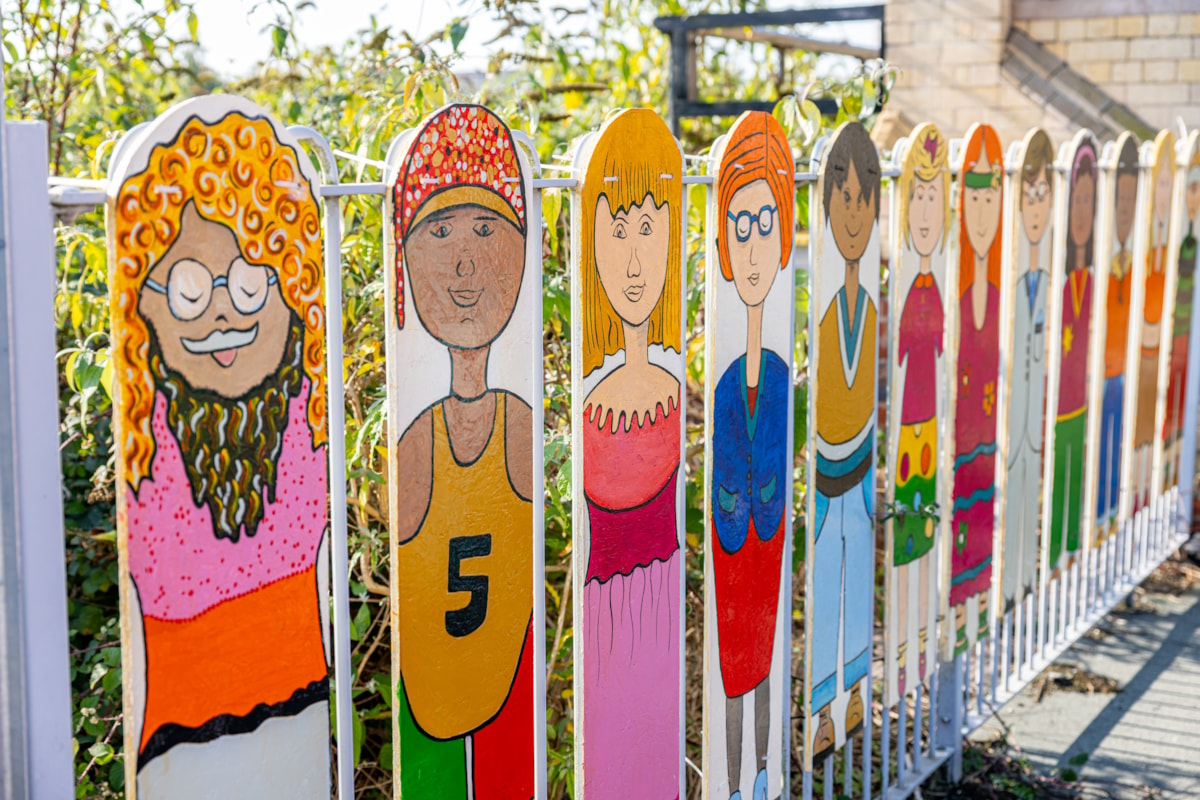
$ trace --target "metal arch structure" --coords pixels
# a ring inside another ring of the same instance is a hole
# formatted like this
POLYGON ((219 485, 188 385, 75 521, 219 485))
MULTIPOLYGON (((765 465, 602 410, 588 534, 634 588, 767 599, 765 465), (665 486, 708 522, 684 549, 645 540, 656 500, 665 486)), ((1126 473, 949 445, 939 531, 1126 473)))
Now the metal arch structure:
MULTIPOLYGON (((697 97, 697 39, 707 36, 772 45, 781 55, 797 50, 846 55, 866 60, 885 57, 885 5, 835 7, 657 17, 654 24, 657 29, 670 37, 671 55, 670 90, 670 125, 675 136, 679 137, 681 119, 688 117, 734 117, 747 110, 772 111, 775 101, 726 99, 704 102, 697 97), (878 47, 863 47, 804 36, 778 29, 796 24, 878 21, 880 30, 878 47)), ((813 98, 823 115, 836 114, 836 104, 831 98, 813 98)))

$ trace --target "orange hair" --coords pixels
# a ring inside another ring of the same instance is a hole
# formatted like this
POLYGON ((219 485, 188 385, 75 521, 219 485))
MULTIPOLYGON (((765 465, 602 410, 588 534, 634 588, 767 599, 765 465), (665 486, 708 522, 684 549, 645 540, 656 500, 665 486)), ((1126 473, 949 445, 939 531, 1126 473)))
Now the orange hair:
POLYGON ((603 195, 614 214, 644 200, 649 193, 656 205, 667 203, 669 214, 669 237, 666 277, 663 293, 649 316, 648 342, 682 352, 681 336, 682 250, 682 183, 683 161, 678 144, 660 117, 649 109, 631 109, 619 113, 602 127, 589 157, 581 188, 582 209, 579 277, 582 306, 583 374, 587 374, 602 365, 605 357, 624 349, 623 325, 603 289, 596 265, 594 233, 597 204, 603 195))
POLYGON ((149 365, 150 337, 147 324, 138 312, 138 299, 145 278, 179 235, 184 205, 191 200, 202 217, 231 229, 246 260, 275 268, 284 302, 302 321, 306 332, 302 366, 311 383, 307 414, 315 448, 327 441, 326 417, 322 227, 314 190, 300 168, 302 153, 280 141, 269 119, 231 112, 213 124, 190 116, 170 143, 154 145, 144 170, 125 178, 109 208, 111 316, 117 392, 116 407, 119 471, 135 492, 143 478, 149 477, 156 447, 151 428, 156 389, 149 365))
MULTIPOLYGON (((958 292, 960 299, 973 286, 975 265, 974 252, 969 240, 964 212, 966 173, 973 170, 984 153, 992 170, 999 193, 996 201, 1003 210, 1004 173, 1001 142, 994 129, 990 125, 978 124, 973 129, 966 147, 965 156, 959 179, 960 254, 958 292)), ((997 230, 989 249, 987 259, 987 281, 999 289, 1003 220, 1002 215, 997 230)))
POLYGON ((766 182, 777 204, 779 229, 782 244, 781 269, 786 269, 790 262, 793 240, 795 194, 794 161, 786 135, 781 125, 772 115, 762 111, 747 111, 737 120, 728 135, 728 143, 719 166, 717 192, 717 228, 716 243, 721 274, 727 280, 733 280, 728 245, 725 221, 734 193, 759 179, 766 182))

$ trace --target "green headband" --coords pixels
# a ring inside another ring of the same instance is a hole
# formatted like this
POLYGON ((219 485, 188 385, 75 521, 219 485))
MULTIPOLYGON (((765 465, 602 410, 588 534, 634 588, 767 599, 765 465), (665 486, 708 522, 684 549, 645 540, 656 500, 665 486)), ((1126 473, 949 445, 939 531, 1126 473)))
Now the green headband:
POLYGON ((978 189, 993 188, 998 182, 998 176, 994 173, 985 173, 969 171, 964 174, 965 187, 970 188, 978 189))

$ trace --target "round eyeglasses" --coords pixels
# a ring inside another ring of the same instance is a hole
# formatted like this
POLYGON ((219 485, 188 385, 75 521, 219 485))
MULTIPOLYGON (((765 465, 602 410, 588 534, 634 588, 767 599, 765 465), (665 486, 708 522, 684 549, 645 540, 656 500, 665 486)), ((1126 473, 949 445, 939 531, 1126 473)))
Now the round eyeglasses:
POLYGON ((777 206, 765 205, 756 214, 748 211, 742 211, 735 215, 727 210, 727 218, 735 223, 735 235, 738 242, 743 243, 749 240, 752 227, 756 225, 760 235, 767 236, 773 231, 774 218, 777 213, 777 206))
POLYGON ((214 277, 205 265, 193 259, 182 259, 171 266, 165 286, 150 278, 145 279, 146 287, 167 297, 169 309, 175 317, 183 321, 190 321, 198 318, 209 308, 215 288, 226 287, 235 310, 244 315, 256 313, 265 305, 270 285, 278 283, 277 273, 270 267, 250 264, 240 257, 231 262, 228 274, 214 277))

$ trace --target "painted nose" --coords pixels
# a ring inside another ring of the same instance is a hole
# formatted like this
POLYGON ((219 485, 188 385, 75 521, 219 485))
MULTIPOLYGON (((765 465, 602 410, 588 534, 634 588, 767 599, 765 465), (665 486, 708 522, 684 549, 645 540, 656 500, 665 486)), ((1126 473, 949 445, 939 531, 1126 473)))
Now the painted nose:
POLYGON ((468 256, 461 257, 456 266, 456 274, 460 277, 469 277, 475 275, 475 263, 472 257, 468 256))
POLYGON ((639 257, 635 248, 631 253, 627 266, 627 277, 634 278, 639 277, 642 270, 639 257))

